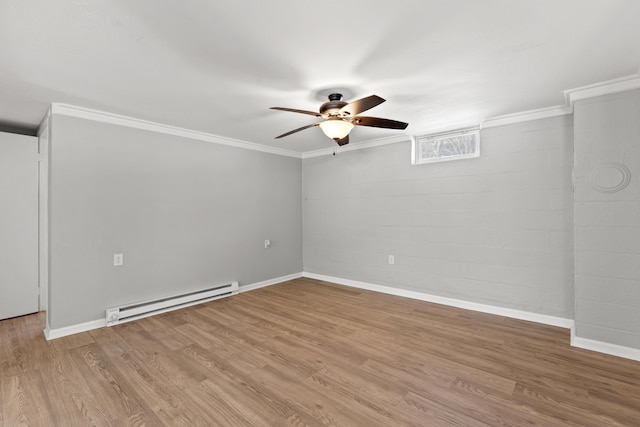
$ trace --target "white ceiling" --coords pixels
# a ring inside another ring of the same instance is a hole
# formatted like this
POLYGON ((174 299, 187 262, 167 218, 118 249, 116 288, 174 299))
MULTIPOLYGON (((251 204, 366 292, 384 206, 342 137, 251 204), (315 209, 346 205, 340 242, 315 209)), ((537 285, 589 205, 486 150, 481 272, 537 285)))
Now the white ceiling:
POLYGON ((316 94, 330 88, 344 88, 351 101, 374 93, 388 100, 365 114, 409 122, 405 132, 359 127, 351 132, 351 144, 404 133, 413 134, 460 125, 473 125, 491 117, 564 104, 563 90, 636 74, 640 66, 640 0, 352 0, 312 2, 303 0, 169 1, 145 0, 73 0, 63 1, 3 0, 0 4, 0 123, 34 128, 38 124, 52 102, 66 103, 148 120, 250 142, 302 152, 334 146, 316 127, 277 141, 274 136, 315 121, 312 116, 269 110, 272 105, 317 111, 322 101, 316 94))

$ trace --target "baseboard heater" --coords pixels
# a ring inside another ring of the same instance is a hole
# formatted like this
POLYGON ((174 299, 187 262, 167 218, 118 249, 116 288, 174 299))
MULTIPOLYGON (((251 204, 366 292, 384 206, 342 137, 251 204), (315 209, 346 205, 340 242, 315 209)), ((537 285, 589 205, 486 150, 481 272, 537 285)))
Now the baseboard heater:
POLYGON ((106 322, 107 326, 113 326, 119 324, 186 307, 211 301, 225 297, 237 294, 239 290, 238 282, 232 282, 227 284, 201 290, 183 294, 137 303, 106 309, 106 322))

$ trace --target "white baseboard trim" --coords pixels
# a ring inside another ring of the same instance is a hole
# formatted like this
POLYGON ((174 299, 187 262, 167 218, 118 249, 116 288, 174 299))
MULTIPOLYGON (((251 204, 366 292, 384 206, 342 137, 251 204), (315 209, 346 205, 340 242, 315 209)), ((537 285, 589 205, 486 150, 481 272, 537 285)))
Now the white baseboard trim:
POLYGON ((420 292, 412 291, 336 277, 323 275, 314 273, 304 272, 303 277, 320 280, 352 287, 430 302, 476 311, 544 324, 570 329, 571 335, 570 344, 575 347, 594 351, 631 360, 640 361, 640 350, 628 347, 579 337, 575 336, 575 323, 573 319, 562 318, 523 311, 499 307, 432 295, 420 292))
POLYGON ((46 340, 50 340, 92 330, 101 328, 106 326, 106 319, 100 319, 91 321, 79 324, 53 329, 47 324, 46 328, 44 331, 44 333, 46 340))
MULTIPOLYGON (((105 327, 106 327, 106 319, 99 319, 91 321, 59 328, 52 329, 47 322, 47 324, 44 333, 46 340, 50 340, 105 327)), ((302 277, 302 273, 300 272, 252 284, 241 286, 239 288, 239 293, 250 291, 275 284, 291 280, 302 277)))
MULTIPOLYGON (((529 321, 570 329, 571 333, 571 346, 633 360, 640 361, 640 350, 632 348, 575 336, 575 323, 573 319, 562 318, 500 307, 433 295, 425 293, 401 289, 348 279, 307 272, 300 272, 239 287, 239 293, 247 292, 302 277, 334 283, 357 288, 445 305, 512 318, 529 321)), ((106 326, 106 318, 55 329, 50 328, 48 321, 44 331, 45 339, 49 340, 101 328, 106 326)))
POLYGON ((250 291, 272 285, 284 282, 302 277, 304 273, 301 272, 279 277, 259 282, 253 284, 245 285, 241 285, 239 289, 239 293, 250 291))
POLYGON ((573 327, 574 320, 570 319, 505 308, 428 294, 420 292, 401 289, 341 278, 312 273, 304 272, 303 276, 309 278, 331 282, 344 285, 399 296, 445 305, 512 318, 540 323, 569 329, 573 327))
POLYGON ((585 338, 577 337, 575 334, 575 328, 572 328, 571 333, 571 345, 575 347, 620 357, 637 361, 640 361, 640 350, 632 348, 609 343, 585 338))

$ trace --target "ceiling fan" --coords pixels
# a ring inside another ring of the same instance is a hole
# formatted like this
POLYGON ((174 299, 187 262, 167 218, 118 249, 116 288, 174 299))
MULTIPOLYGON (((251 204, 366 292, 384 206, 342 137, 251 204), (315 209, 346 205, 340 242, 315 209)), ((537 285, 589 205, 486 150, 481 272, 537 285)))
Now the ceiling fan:
POLYGON ((301 127, 275 137, 277 139, 284 137, 311 127, 319 126, 326 136, 334 140, 340 146, 345 145, 349 143, 349 133, 355 125, 393 129, 405 129, 408 125, 408 123, 388 119, 357 115, 372 108, 386 101, 377 95, 373 95, 348 103, 342 100, 343 96, 339 93, 333 93, 328 95, 329 101, 322 104, 318 113, 305 110, 277 107, 271 107, 271 109, 305 114, 326 119, 326 120, 301 127))

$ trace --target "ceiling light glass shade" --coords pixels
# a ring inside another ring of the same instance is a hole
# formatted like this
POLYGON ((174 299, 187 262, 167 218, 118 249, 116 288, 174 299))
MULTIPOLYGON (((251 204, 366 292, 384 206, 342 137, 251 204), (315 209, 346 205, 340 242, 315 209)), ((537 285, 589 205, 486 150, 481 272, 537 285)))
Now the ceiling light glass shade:
POLYGON ((353 124, 347 121, 340 119, 330 119, 323 122, 319 125, 322 130, 326 136, 335 140, 340 140, 347 136, 351 130, 354 126, 353 124))

